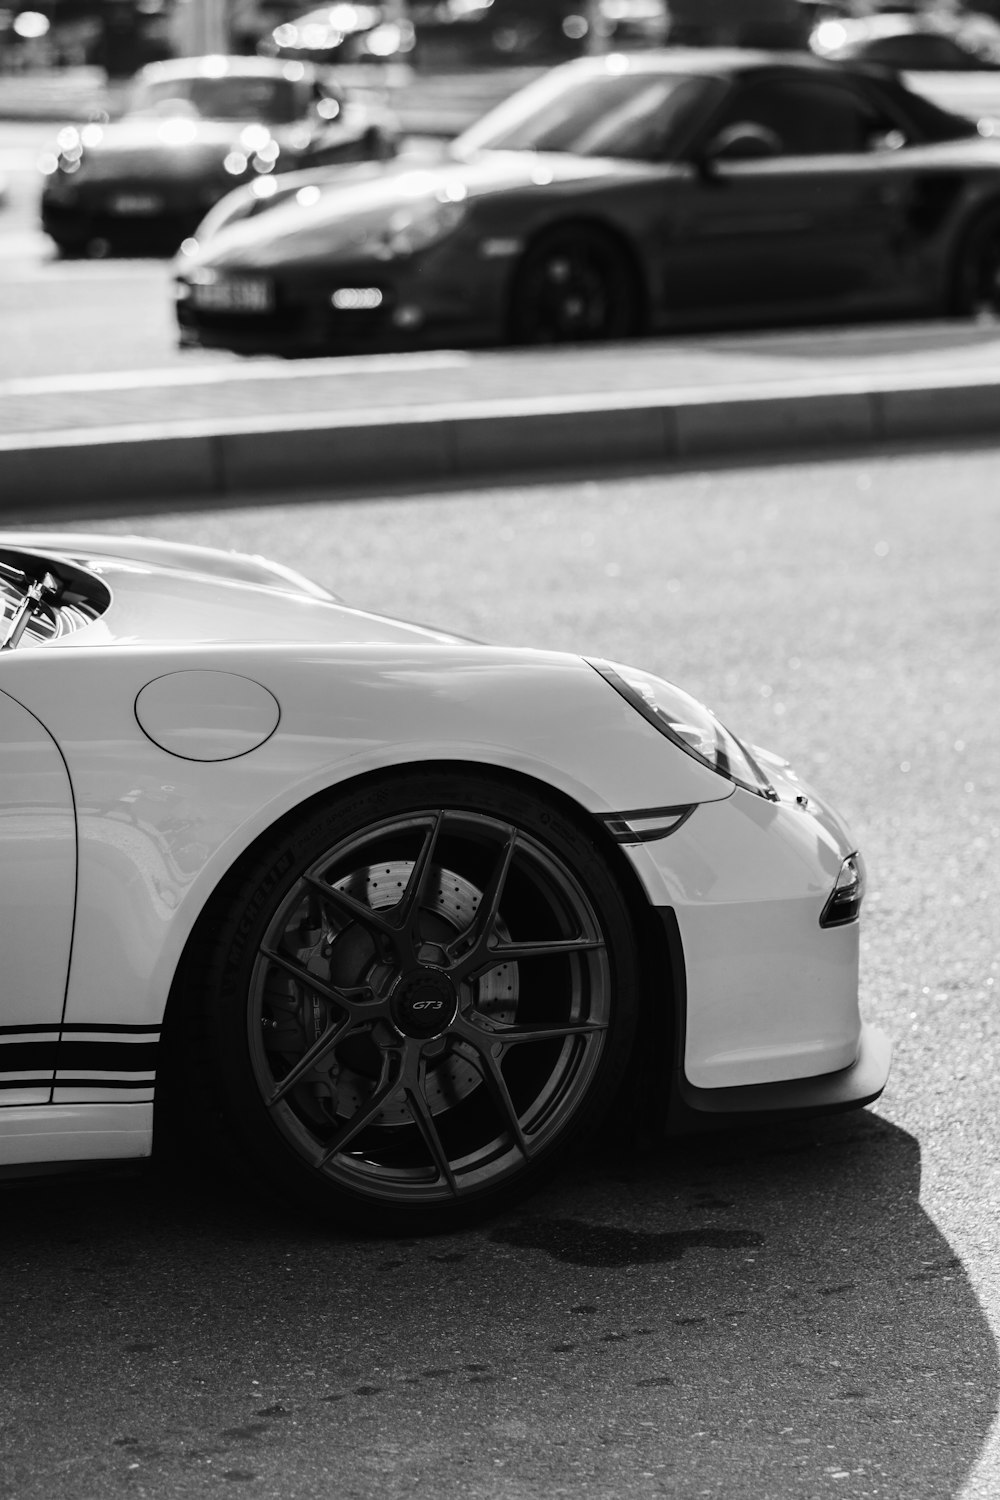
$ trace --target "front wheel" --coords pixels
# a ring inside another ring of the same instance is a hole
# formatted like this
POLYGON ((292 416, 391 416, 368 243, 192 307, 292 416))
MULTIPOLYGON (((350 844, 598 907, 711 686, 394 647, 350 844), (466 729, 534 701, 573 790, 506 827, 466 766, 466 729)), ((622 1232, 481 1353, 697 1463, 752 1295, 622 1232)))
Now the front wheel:
POLYGON ((341 797, 278 834, 232 900, 206 990, 215 1109, 242 1159, 260 1167, 277 1186, 346 1222, 386 1230, 443 1230, 497 1210, 538 1185, 575 1142, 598 1126, 614 1102, 632 1051, 638 1010, 635 944, 630 917, 612 872, 584 828, 545 803, 489 777, 410 776, 341 797))
POLYGON ((530 247, 516 273, 512 287, 509 324, 511 340, 519 344, 545 344, 626 338, 636 332, 639 319, 639 296, 635 273, 623 249, 611 236, 584 225, 550 232, 530 247))

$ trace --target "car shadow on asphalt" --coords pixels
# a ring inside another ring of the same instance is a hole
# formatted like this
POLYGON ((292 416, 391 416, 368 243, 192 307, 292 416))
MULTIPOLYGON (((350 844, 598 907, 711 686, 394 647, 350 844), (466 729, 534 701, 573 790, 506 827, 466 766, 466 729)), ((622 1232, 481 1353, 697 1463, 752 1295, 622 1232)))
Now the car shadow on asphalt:
POLYGON ((287 1497, 316 1493, 296 1477, 310 1452, 359 1476, 343 1495, 447 1493, 446 1464, 461 1459, 462 1483, 489 1482, 491 1495, 540 1494, 563 1465, 579 1496, 651 1494, 800 1497, 811 1495, 958 1496, 998 1412, 998 1350, 963 1264, 920 1202, 920 1148, 914 1137, 870 1112, 781 1127, 751 1128, 641 1147, 621 1143, 577 1163, 517 1211, 471 1231, 430 1239, 371 1240, 338 1233, 208 1176, 165 1176, 138 1167, 2 1183, 4 1430, 29 1436, 8 1446, 9 1495, 62 1494, 52 1475, 73 1473, 76 1413, 85 1414, 87 1455, 104 1495, 126 1494, 139 1466, 148 1482, 174 1485, 196 1471, 275 1485, 287 1497), (38 1425, 40 1410, 59 1411, 60 1422, 38 1425))

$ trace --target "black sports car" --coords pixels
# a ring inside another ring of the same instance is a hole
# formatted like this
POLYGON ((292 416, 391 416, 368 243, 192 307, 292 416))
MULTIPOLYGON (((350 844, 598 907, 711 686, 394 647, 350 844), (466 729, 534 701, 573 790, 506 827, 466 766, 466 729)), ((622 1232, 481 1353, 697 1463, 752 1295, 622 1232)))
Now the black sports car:
POLYGON ((386 4, 333 3, 281 23, 259 44, 258 51, 263 55, 330 65, 383 63, 398 60, 412 51, 414 46, 414 28, 409 20, 395 15, 386 4))
POLYGON ((639 332, 859 315, 970 311, 997 303, 1000 266, 1000 143, 993 126, 952 115, 914 94, 885 69, 834 65, 808 56, 678 50, 582 59, 552 71, 467 130, 440 164, 414 163, 404 156, 376 172, 358 166, 325 183, 302 177, 269 206, 248 191, 220 203, 177 264, 177 305, 182 341, 249 351, 326 352, 409 343, 496 341, 543 342, 625 337, 639 332))
POLYGON ((973 70, 995 71, 1000 69, 1000 26, 990 18, 900 12, 820 21, 810 39, 810 45, 819 55, 838 60, 872 62, 903 71, 958 72, 973 70))
POLYGON ((46 178, 41 199, 42 226, 62 251, 102 255, 114 249, 174 250, 196 228, 208 208, 240 182, 273 180, 274 174, 309 165, 365 159, 385 160, 398 150, 398 129, 389 112, 349 98, 307 64, 259 58, 209 56, 150 64, 137 75, 125 115, 116 121, 64 127, 39 165, 46 178))

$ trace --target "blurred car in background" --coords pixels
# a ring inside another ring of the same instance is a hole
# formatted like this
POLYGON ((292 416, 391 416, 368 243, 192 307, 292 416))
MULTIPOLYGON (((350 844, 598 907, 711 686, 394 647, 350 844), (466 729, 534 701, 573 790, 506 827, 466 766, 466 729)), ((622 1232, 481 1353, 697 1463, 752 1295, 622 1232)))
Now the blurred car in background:
POLYGON ((602 47, 651 47, 665 41, 669 24, 664 0, 600 0, 593 6, 586 0, 410 0, 409 12, 414 22, 417 65, 424 70, 478 67, 549 65, 577 57, 590 48, 592 25, 598 28, 602 47))
POLYGON ((902 12, 881 13, 859 18, 832 18, 821 21, 812 33, 809 44, 818 55, 837 60, 872 62, 903 71, 934 71, 959 72, 982 69, 991 71, 1000 69, 1000 25, 989 16, 951 16, 902 12))
POLYGON ((239 182, 258 180, 302 166, 363 159, 386 160, 398 150, 398 125, 390 111, 376 104, 355 100, 310 65, 262 58, 209 56, 150 64, 137 74, 124 115, 117 121, 64 127, 39 164, 45 178, 41 199, 42 227, 62 251, 101 255, 116 249, 173 251, 196 227, 208 209, 239 182))
POLYGON ((995 310, 1000 300, 1000 136, 913 93, 888 69, 828 63, 803 55, 679 49, 581 59, 549 72, 465 131, 437 165, 401 156, 377 172, 347 167, 333 183, 301 178, 293 192, 268 206, 248 190, 218 206, 177 261, 177 310, 182 342, 253 352, 320 353, 415 344, 572 342, 699 327, 745 326, 828 318, 995 310))
POLYGON ((392 15, 385 5, 333 3, 278 25, 260 44, 258 50, 262 55, 326 65, 390 62, 404 58, 414 48, 414 28, 410 21, 392 15))

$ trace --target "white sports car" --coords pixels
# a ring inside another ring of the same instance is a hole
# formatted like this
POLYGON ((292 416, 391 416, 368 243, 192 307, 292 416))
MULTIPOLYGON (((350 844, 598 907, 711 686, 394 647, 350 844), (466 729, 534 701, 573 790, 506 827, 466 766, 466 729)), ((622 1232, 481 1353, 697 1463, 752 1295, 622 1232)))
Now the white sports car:
POLYGON ((9 532, 0 537, 0 731, 3 994, 0 1024, 0 1161, 6 1168, 147 1156, 156 1132, 183 1125, 221 1148, 221 1158, 356 1226, 447 1229, 531 1190, 568 1150, 642 1097, 666 1125, 713 1115, 848 1108, 872 1101, 886 1084, 888 1039, 858 1017, 858 936, 864 865, 841 821, 781 760, 743 745, 697 701, 647 672, 564 654, 492 647, 350 608, 301 576, 262 559, 124 537, 9 532))

